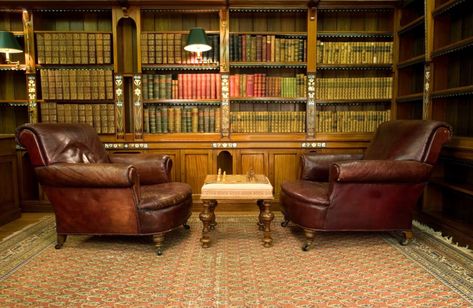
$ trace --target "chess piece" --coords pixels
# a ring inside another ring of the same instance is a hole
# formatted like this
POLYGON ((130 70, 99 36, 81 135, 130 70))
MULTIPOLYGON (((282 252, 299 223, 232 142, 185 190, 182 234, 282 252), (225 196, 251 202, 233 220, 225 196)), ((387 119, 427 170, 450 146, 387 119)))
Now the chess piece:
POLYGON ((251 167, 247 173, 247 181, 250 182, 254 182, 255 180, 255 173, 253 167, 252 169, 251 167))

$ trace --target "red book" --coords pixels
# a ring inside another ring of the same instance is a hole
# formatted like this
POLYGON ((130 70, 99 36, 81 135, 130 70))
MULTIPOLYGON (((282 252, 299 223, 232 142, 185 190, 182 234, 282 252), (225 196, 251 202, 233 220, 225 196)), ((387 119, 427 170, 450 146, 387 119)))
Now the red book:
POLYGON ((255 75, 248 75, 247 77, 246 92, 246 96, 249 97, 254 97, 255 95, 254 91, 254 87, 255 75))
POLYGON ((198 99, 202 99, 203 97, 202 93, 203 91, 204 78, 204 74, 194 74, 195 82, 195 98, 198 99))
POLYGON ((221 75, 217 73, 216 75, 215 73, 215 80, 216 90, 216 94, 215 98, 218 99, 222 98, 221 97, 221 75))

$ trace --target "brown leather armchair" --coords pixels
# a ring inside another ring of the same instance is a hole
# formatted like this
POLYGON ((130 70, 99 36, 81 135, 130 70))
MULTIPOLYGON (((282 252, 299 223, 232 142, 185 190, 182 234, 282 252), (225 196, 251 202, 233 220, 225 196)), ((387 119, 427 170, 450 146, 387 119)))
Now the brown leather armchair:
POLYGON ((448 124, 436 121, 410 120, 398 120, 382 123, 379 127, 364 154, 325 154, 310 153, 302 155, 300 179, 292 182, 284 182, 281 187, 280 201, 285 219, 282 224, 283 228, 291 221, 304 229, 307 241, 302 248, 306 252, 312 244, 316 231, 402 231, 404 237, 400 244, 408 244, 413 236, 411 229, 414 209, 435 164, 443 144, 451 138, 452 130, 448 124))
POLYGON ((158 255, 162 254, 162 244, 165 233, 181 225, 188 229, 187 221, 191 214, 192 200, 191 188, 188 184, 170 181, 170 173, 172 162, 169 156, 153 154, 108 154, 94 129, 87 124, 27 124, 17 128, 17 141, 27 150, 40 183, 54 209, 56 220, 57 240, 56 249, 62 248, 68 234, 103 235, 153 235, 158 255))

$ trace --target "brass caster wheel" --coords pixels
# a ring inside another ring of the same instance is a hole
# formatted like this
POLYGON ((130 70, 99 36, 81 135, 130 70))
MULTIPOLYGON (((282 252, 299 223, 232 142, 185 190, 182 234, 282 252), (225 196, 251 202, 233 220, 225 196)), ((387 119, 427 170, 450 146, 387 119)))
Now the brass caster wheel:
POLYGON ((162 255, 162 250, 161 249, 157 249, 156 252, 157 255, 160 256, 162 255))
POLYGON ((309 244, 305 244, 302 246, 302 250, 304 251, 308 251, 310 247, 310 245, 309 244))
POLYGON ((55 246, 55 249, 61 249, 63 245, 64 244, 60 244, 58 242, 55 246))
POLYGON ((281 226, 285 228, 286 227, 288 226, 289 222, 288 220, 285 220, 281 222, 281 226))
POLYGON ((189 230, 190 229, 190 225, 186 224, 183 224, 184 229, 189 230))

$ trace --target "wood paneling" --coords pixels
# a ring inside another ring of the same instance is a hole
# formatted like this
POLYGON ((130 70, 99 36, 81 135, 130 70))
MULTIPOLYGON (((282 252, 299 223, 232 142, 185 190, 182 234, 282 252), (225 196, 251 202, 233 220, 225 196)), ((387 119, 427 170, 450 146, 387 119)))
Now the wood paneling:
POLYGON ((239 150, 238 165, 237 172, 241 174, 246 174, 252 168, 256 174, 263 174, 268 176, 268 155, 267 150, 261 149, 257 149, 253 150, 239 150))
POLYGON ((181 150, 181 181, 189 184, 192 188, 193 195, 200 195, 201 188, 207 175, 212 173, 212 150, 181 150))
POLYGON ((283 181, 289 181, 297 179, 299 167, 299 162, 300 150, 289 150, 273 150, 269 151, 269 165, 270 167, 269 178, 274 188, 275 199, 279 200, 280 187, 283 181))
POLYGON ((17 165, 15 149, 15 144, 13 136, 0 136, 0 225, 20 217, 20 211, 18 194, 17 169, 17 165))

